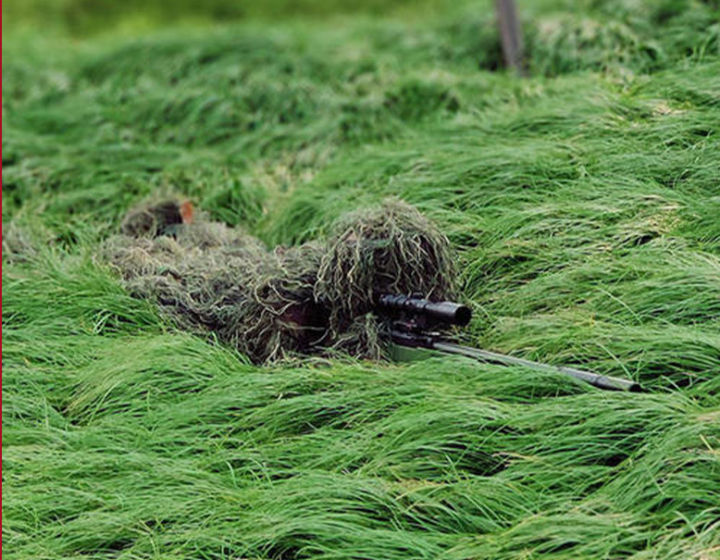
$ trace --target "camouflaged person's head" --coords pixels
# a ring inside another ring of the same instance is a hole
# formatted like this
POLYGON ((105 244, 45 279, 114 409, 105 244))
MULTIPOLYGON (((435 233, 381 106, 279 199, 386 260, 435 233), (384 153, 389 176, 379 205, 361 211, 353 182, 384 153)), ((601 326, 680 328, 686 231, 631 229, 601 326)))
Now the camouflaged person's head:
POLYGON ((348 214, 337 221, 326 243, 326 249, 322 258, 314 293, 318 300, 349 317, 361 315, 370 311, 380 295, 387 293, 418 294, 431 299, 448 299, 453 296, 456 284, 454 256, 449 241, 434 224, 413 207, 397 199, 388 199, 377 207, 348 214))

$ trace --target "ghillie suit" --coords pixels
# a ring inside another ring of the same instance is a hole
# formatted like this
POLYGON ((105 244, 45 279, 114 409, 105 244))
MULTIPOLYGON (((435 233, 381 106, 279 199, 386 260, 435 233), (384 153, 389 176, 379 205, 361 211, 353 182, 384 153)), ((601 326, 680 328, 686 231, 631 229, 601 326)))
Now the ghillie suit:
POLYGON ((387 200, 380 207, 351 213, 336 222, 325 242, 316 241, 293 247, 278 247, 270 252, 255 238, 238 229, 208 220, 203 214, 193 215, 185 204, 170 200, 129 212, 122 227, 123 234, 112 238, 104 246, 103 257, 120 271, 126 287, 137 297, 153 299, 181 328, 216 332, 220 339, 233 345, 257 363, 299 353, 342 351, 355 356, 377 358, 383 354, 379 336, 384 326, 370 314, 375 299, 383 293, 419 294, 434 299, 452 298, 456 279, 453 255, 447 238, 414 208, 398 200, 387 200))

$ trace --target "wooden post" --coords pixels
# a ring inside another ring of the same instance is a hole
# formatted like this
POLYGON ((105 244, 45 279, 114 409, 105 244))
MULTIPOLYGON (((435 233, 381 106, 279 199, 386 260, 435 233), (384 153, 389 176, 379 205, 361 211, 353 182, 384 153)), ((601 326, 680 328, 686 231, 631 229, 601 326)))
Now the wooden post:
POLYGON ((517 16, 516 6, 514 0, 495 0, 496 11, 498 22, 504 59, 506 67, 514 69, 521 76, 525 76, 526 72, 523 59, 523 45, 521 28, 517 16))

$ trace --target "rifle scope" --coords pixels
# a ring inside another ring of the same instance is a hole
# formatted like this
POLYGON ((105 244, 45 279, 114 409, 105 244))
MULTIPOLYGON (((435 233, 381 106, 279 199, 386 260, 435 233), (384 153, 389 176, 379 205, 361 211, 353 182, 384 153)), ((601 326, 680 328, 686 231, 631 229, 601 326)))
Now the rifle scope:
POLYGON ((386 294, 379 297, 378 304, 380 308, 392 312, 423 316, 429 319, 440 322, 453 325, 464 326, 468 324, 471 318, 472 313, 470 308, 464 305, 448 301, 434 302, 421 298, 392 294, 386 294))

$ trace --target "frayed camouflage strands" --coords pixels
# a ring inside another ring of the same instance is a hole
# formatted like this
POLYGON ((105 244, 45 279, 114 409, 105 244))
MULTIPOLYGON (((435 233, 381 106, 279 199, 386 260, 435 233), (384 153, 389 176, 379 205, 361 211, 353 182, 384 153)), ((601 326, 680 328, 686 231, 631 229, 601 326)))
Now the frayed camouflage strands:
POLYGON ((325 303, 330 311, 330 327, 335 332, 343 332, 355 318, 370 312, 377 296, 385 293, 416 294, 435 300, 454 298, 456 282, 455 259, 448 240, 432 223, 411 206, 396 200, 386 200, 381 207, 351 213, 340 219, 333 228, 321 260, 314 291, 316 300, 325 303))
POLYGON ((349 214, 337 222, 326 242, 313 241, 296 247, 278 247, 270 252, 255 238, 239 229, 208 220, 206 215, 198 214, 188 224, 181 214, 179 201, 166 201, 131 211, 122 225, 123 234, 109 239, 103 247, 102 258, 118 269, 128 290, 136 297, 153 299, 179 327, 196 331, 211 331, 259 364, 297 354, 338 352, 364 358, 381 358, 384 353, 380 335, 384 326, 370 313, 375 297, 386 292, 418 294, 438 300, 454 296, 455 278, 454 257, 447 238, 417 210, 398 200, 389 200, 375 208, 349 214))

